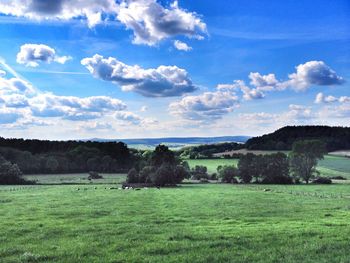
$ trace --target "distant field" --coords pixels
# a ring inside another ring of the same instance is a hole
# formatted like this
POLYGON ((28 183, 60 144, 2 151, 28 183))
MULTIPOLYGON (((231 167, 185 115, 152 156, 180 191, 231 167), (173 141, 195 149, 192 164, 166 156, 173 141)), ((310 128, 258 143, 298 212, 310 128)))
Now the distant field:
POLYGON ((273 154, 271 153, 283 152, 287 154, 288 154, 288 151, 279 151, 273 150, 269 151, 261 150, 255 150, 241 149, 239 150, 228 151, 224 152, 218 153, 213 154, 214 157, 222 157, 226 155, 239 154, 243 154, 252 153, 258 155, 273 154))
POLYGON ((81 173, 79 174, 57 174, 35 175, 26 175, 25 178, 31 180, 33 180, 40 184, 96 184, 117 184, 122 182, 125 181, 126 175, 124 174, 103 174, 102 172, 103 179, 92 180, 90 181, 86 178, 88 178, 89 174, 85 173, 81 173))
POLYGON ((220 165, 233 165, 237 166, 238 160, 239 159, 225 159, 221 158, 223 159, 190 159, 186 160, 191 168, 195 167, 197 165, 203 165, 207 167, 209 173, 216 173, 217 171, 217 167, 220 165))
MULTIPOLYGON (((350 179, 350 159, 345 157, 337 156, 326 155, 324 159, 319 162, 318 170, 320 171, 322 176, 326 176, 330 177, 335 176, 342 176, 350 179)), ((239 159, 226 159, 222 158, 220 159, 201 159, 185 160, 189 163, 190 167, 194 167, 196 165, 203 165, 207 166, 209 174, 216 172, 217 166, 222 165, 237 165, 239 159)))
POLYGON ((316 185, 268 186, 271 191, 267 192, 263 191, 266 186, 258 185, 231 185, 209 184, 207 185, 186 185, 176 188, 151 189, 138 191, 126 190, 109 190, 110 185, 92 185, 82 186, 66 185, 24 186, 0 186, 0 262, 247 262, 328 262, 348 262, 350 246, 350 185, 316 185))

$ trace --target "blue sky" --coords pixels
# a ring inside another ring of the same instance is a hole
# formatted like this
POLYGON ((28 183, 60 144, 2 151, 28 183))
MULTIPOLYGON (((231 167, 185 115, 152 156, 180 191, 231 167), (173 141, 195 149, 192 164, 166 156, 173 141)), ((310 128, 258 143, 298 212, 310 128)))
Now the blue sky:
POLYGON ((63 0, 53 2, 42 0, 5 0, 0 3, 0 105, 0 136, 55 139, 72 139, 97 137, 110 138, 181 136, 257 135, 272 131, 285 125, 309 124, 350 125, 350 5, 349 1, 193 1, 167 1, 145 0, 124 1, 104 0, 75 1, 63 0))

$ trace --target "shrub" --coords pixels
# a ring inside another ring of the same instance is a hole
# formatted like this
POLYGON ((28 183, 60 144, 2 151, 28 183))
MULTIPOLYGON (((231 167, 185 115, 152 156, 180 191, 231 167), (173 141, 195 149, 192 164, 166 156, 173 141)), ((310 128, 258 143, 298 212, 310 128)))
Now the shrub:
POLYGON ((94 179, 103 179, 103 176, 99 175, 98 173, 94 171, 90 171, 89 174, 88 178, 89 180, 94 179))
POLYGON ((31 184, 35 182, 29 181, 28 181, 22 178, 22 173, 17 164, 11 164, 13 163, 6 161, 1 155, 0 158, 0 184, 31 184))
POLYGON ((334 177, 329 177, 330 179, 339 180, 346 180, 348 179, 342 176, 332 176, 334 177))
POLYGON ((127 175, 127 183, 139 183, 139 175, 136 169, 135 168, 131 168, 133 169, 130 169, 127 175))
POLYGON ((332 182, 333 181, 329 178, 325 177, 319 177, 315 179, 312 181, 312 183, 317 184, 331 184, 332 182))
POLYGON ((238 183, 237 179, 234 177, 238 176, 238 170, 235 166, 231 166, 225 165, 226 166, 222 166, 218 167, 218 176, 221 180, 222 182, 227 183, 238 183))
POLYGON ((208 179, 207 168, 206 166, 198 165, 196 165, 191 171, 192 179, 196 180, 200 180, 200 179, 204 178, 208 179))

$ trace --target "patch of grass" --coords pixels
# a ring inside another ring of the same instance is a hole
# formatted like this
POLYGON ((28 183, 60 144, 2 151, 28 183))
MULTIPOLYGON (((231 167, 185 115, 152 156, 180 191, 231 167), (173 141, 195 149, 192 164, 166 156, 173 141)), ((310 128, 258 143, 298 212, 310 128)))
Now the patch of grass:
POLYGON ((217 167, 220 165, 233 165, 237 166, 238 160, 239 159, 227 159, 221 158, 219 159, 190 159, 186 160, 191 168, 195 167, 197 165, 203 165, 207 167, 208 171, 208 173, 216 173, 217 171, 217 167))
POLYGON ((176 188, 144 189, 140 191, 118 190, 110 190, 108 185, 45 185, 23 186, 0 186, 0 200, 12 200, 0 204, 0 257, 2 262, 349 262, 348 254, 350 247, 350 185, 301 185, 281 186, 208 184, 204 185, 196 185, 190 184, 176 188), (269 187, 270 191, 265 193, 264 189, 269 187))
POLYGON ((78 174, 54 174, 32 175, 25 175, 24 177, 29 180, 33 180, 40 184, 118 184, 126 180, 125 174, 106 174, 100 173, 103 177, 103 179, 96 179, 88 180, 89 173, 80 173, 78 174))

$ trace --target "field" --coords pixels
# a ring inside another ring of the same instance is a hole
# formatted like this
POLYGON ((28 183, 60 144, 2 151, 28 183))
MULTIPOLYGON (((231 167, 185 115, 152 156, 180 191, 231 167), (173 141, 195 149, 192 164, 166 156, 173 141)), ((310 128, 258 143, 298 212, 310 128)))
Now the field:
MULTIPOLYGON (((321 175, 322 176, 332 177, 335 176, 342 176, 346 178, 350 179, 350 159, 346 157, 329 155, 326 155, 324 159, 320 161, 317 168, 321 175)), ((196 165, 203 165, 207 166, 209 174, 216 172, 217 166, 222 165, 237 165, 239 159, 221 159, 201 159, 185 160, 189 163, 190 167, 194 167, 196 165)))
MULTIPOLYGON (((185 184, 177 188, 143 189, 139 191, 111 189, 112 184, 60 185, 0 186, 0 254, 1 262, 349 262, 350 236, 350 185, 343 184, 325 185, 269 186, 270 191, 263 191, 267 186, 255 185, 185 184)), ((52 176, 41 175, 43 181, 48 182, 52 176)), ((123 176, 115 175, 114 181, 124 180, 123 176)), ((75 175, 77 181, 86 175, 75 175)))

